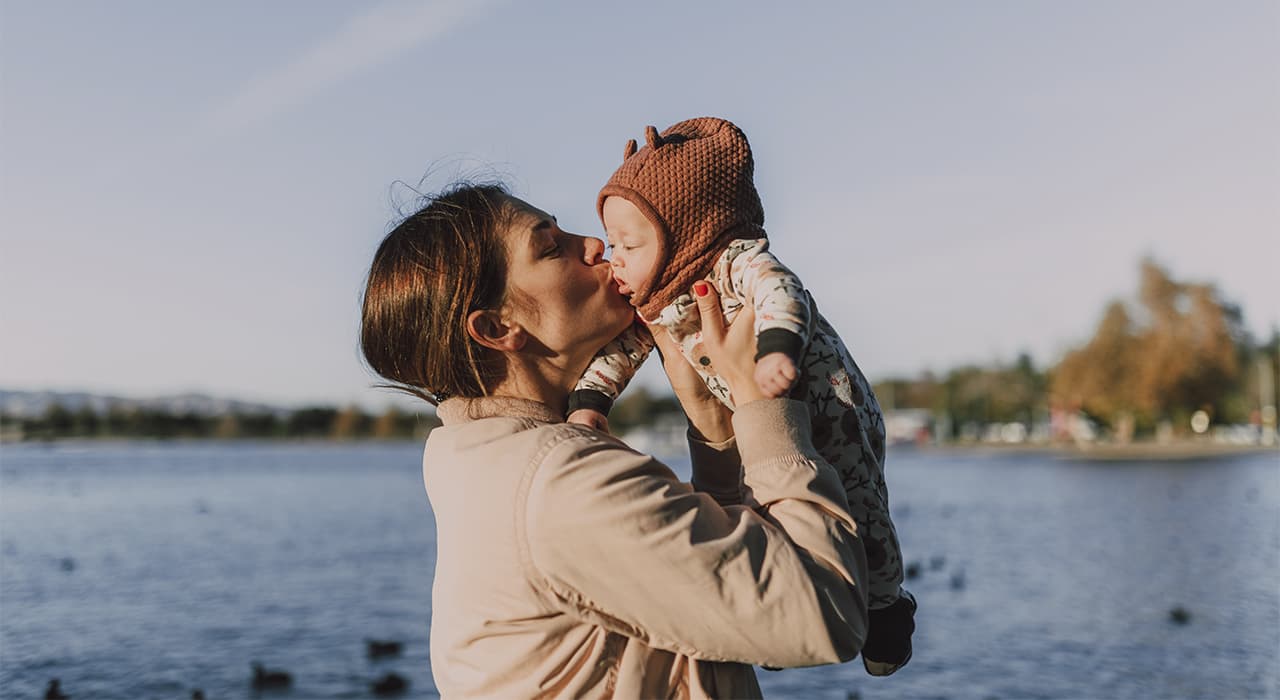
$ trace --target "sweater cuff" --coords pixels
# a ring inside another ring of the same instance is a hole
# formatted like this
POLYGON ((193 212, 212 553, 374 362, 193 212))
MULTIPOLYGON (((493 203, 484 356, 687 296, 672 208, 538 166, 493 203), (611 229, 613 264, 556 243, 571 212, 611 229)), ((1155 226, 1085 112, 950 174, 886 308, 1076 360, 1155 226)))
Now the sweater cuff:
POLYGON ((755 400, 738 407, 733 416, 734 432, 744 468, 780 458, 792 458, 799 456, 808 459, 819 459, 811 441, 811 427, 807 406, 802 402, 783 398, 755 400))
POLYGON ((572 414, 575 410, 586 409, 594 410, 607 417, 614 401, 602 392, 590 389, 574 390, 569 396, 567 413, 572 414))
POLYGON ((755 358, 757 360, 766 355, 775 352, 782 352, 798 365, 802 356, 804 348, 804 340, 798 333, 782 328, 768 328, 759 333, 757 337, 757 352, 755 358))
POLYGON ((691 433, 687 436, 690 452, 692 468, 691 482, 695 490, 709 494, 723 506, 742 504, 742 476, 741 463, 735 437, 731 437, 722 442, 714 443, 703 441, 691 433))

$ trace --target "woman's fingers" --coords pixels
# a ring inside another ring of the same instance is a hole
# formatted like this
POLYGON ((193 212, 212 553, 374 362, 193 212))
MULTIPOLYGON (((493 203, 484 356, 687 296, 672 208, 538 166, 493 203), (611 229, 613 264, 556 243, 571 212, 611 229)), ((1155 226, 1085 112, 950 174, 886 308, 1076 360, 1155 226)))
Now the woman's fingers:
POLYGON ((647 325, 662 360, 664 370, 673 389, 682 405, 699 400, 714 400, 701 378, 693 367, 685 358, 677 344, 666 329, 658 325, 647 325))
POLYGON ((754 324, 755 309, 749 304, 744 304, 727 330, 724 341, 726 347, 733 352, 744 352, 748 354, 754 359, 756 352, 756 336, 754 324))
POLYGON ((708 281, 697 281, 693 286, 694 295, 699 313, 702 333, 704 341, 717 345, 721 342, 725 335, 725 325, 717 290, 708 281))
POLYGON ((755 348, 754 325, 754 309, 749 305, 743 305, 731 324, 726 325, 718 293, 713 284, 705 281, 694 283, 693 289, 700 318, 700 323, 704 342, 718 349, 722 346, 729 348, 731 352, 749 352, 754 356, 755 348))
POLYGON ((756 344, 754 329, 754 309, 749 305, 743 305, 731 324, 726 328, 718 294, 714 286, 705 281, 695 283, 693 290, 700 318, 702 346, 707 355, 702 360, 703 368, 718 375, 726 381, 735 402, 741 404, 763 397, 763 393, 756 385, 754 379, 756 344))

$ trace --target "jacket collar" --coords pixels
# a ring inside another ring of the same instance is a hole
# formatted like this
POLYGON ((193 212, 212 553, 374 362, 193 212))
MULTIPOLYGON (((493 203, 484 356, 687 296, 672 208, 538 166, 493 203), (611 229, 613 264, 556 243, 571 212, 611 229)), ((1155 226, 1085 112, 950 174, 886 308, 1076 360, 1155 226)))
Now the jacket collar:
POLYGON ((548 423, 564 423, 564 416, 557 413, 543 403, 522 398, 497 396, 474 398, 450 398, 440 403, 437 408, 437 415, 445 426, 493 417, 503 417, 526 418, 548 423))

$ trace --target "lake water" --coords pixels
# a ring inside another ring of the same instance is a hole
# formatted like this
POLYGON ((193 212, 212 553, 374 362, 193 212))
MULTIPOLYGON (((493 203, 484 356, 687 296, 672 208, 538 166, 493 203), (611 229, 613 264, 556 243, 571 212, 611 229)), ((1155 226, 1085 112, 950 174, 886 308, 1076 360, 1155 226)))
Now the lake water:
MULTIPOLYGON (((0 697, 37 699, 53 676, 73 698, 189 698, 197 687, 210 699, 255 697, 249 686, 251 659, 294 673, 291 698, 370 698, 369 682, 391 670, 411 680, 408 698, 436 697, 427 657, 434 547, 433 520, 420 480, 420 444, 340 445, 225 443, 5 445, 0 451, 0 697), (404 656, 374 663, 365 657, 364 638, 405 640, 404 656)), ((1276 453, 1180 463, 1085 464, 1034 453, 922 452, 891 449, 887 474, 907 561, 921 562, 921 574, 908 583, 920 602, 914 660, 894 677, 868 678, 860 664, 758 673, 767 698, 1003 698, 1280 698, 1280 457, 1276 453), (1191 614, 1187 625, 1173 622, 1169 611, 1179 605, 1191 614)))

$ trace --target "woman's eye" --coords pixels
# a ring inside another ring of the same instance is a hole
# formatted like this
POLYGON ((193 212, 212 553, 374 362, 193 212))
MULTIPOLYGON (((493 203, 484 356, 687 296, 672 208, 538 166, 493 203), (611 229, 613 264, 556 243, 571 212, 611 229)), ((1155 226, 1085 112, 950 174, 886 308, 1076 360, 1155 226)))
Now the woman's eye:
POLYGON ((543 257, 554 257, 559 254, 561 249, 559 244, 556 243, 547 250, 543 252, 543 257))

